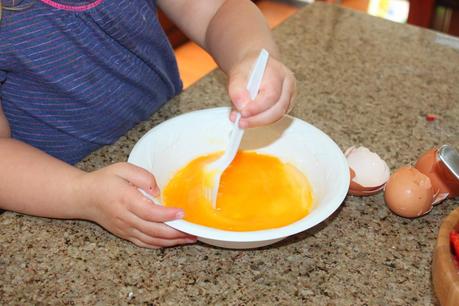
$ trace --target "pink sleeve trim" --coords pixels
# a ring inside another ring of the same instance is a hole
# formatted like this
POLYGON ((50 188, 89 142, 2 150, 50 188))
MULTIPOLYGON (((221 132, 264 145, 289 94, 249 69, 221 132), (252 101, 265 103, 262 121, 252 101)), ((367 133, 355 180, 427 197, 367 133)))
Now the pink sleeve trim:
POLYGON ((61 4, 51 0, 40 0, 44 3, 53 7, 57 9, 71 11, 79 11, 79 12, 88 10, 93 8, 97 6, 103 2, 105 0, 97 0, 90 4, 77 6, 67 5, 61 4))

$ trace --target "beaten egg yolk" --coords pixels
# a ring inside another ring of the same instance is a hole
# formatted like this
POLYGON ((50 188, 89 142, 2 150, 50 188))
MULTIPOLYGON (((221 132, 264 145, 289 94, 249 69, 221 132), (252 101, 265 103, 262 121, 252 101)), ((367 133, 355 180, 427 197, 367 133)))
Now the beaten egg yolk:
POLYGON ((236 231, 251 231, 281 227, 292 223, 302 218, 308 214, 312 206, 312 192, 307 178, 293 166, 282 162, 275 157, 254 152, 239 151, 231 164, 222 175, 217 200, 217 207, 213 209, 211 203, 205 196, 205 187, 210 188, 209 181, 209 174, 204 171, 204 167, 219 157, 222 153, 216 153, 196 158, 178 172, 169 182, 163 192, 163 202, 165 206, 183 208, 185 213, 185 221, 220 229, 236 231))

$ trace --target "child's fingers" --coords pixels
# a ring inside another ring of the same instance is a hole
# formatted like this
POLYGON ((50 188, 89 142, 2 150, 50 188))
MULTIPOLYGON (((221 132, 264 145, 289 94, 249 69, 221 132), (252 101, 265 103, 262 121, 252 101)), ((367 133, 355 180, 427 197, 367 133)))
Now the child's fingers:
POLYGON ((144 231, 145 228, 140 229, 136 228, 132 228, 130 232, 132 236, 136 236, 138 237, 143 236, 147 236, 153 238, 167 240, 187 239, 191 241, 196 239, 196 237, 176 230, 171 228, 164 224, 160 224, 156 223, 148 229, 149 232, 144 231))
POLYGON ((137 238, 133 237, 130 238, 126 240, 128 240, 136 245, 136 246, 144 248, 155 249, 159 249, 162 247, 155 245, 150 245, 146 243, 143 242, 137 238))
POLYGON ((132 229, 135 232, 139 231, 148 236, 153 237, 165 239, 180 239, 182 238, 195 239, 195 237, 186 233, 176 230, 163 223, 149 222, 141 219, 134 215, 129 218, 129 222, 131 223, 132 229))
POLYGON ((264 82, 263 82, 259 92, 255 99, 247 104, 241 112, 242 117, 245 118, 253 116, 264 112, 268 110, 274 106, 280 99, 282 91, 282 79, 274 77, 275 78, 269 78, 264 82))
POLYGON ((237 117, 237 111, 233 110, 232 110, 230 114, 230 119, 232 122, 236 122, 235 121, 237 117))
POLYGON ((141 192, 133 188, 131 193, 126 194, 126 201, 128 201, 128 208, 130 212, 142 219, 146 221, 155 222, 164 222, 178 219, 182 219, 184 217, 184 213, 183 209, 178 208, 166 207, 156 204, 141 194, 141 192))
POLYGON ((286 113, 289 108, 293 96, 294 88, 294 82, 290 78, 286 78, 283 83, 281 96, 277 102, 269 109, 257 115, 247 118, 242 118, 240 122, 240 127, 243 128, 259 126, 271 123, 276 121, 282 117, 286 113))
POLYGON ((193 238, 194 239, 188 238, 166 239, 157 238, 146 235, 140 232, 136 232, 133 236, 128 239, 138 246, 152 248, 169 247, 181 244, 188 244, 195 243, 197 239, 193 238))
POLYGON ((118 163, 110 166, 112 172, 116 175, 128 181, 137 187, 155 196, 159 196, 159 190, 157 186, 156 181, 154 177, 151 173, 144 169, 135 165, 128 163, 118 163))
POLYGON ((247 79, 245 75, 239 72, 237 72, 230 76, 228 88, 228 93, 233 104, 237 111, 241 111, 250 101, 249 93, 246 88, 247 84, 247 79))

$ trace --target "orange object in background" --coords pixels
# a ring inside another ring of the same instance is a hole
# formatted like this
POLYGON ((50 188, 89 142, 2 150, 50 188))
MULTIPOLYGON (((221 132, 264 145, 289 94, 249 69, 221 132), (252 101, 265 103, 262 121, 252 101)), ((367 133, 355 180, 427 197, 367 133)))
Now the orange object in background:
POLYGON ((281 162, 278 158, 253 152, 238 152, 235 159, 222 175, 217 201, 217 208, 213 209, 209 200, 205 198, 204 188, 209 180, 208 175, 203 171, 203 167, 219 157, 222 153, 216 153, 195 159, 177 173, 170 181, 164 190, 162 199, 165 206, 184 208, 186 220, 193 223, 226 230, 239 231, 254 231, 285 226, 301 219, 309 213, 312 207, 312 192, 307 178, 293 166, 281 162))
POLYGON ((322 0, 325 2, 329 3, 338 4, 341 6, 364 12, 367 12, 370 0, 322 0))

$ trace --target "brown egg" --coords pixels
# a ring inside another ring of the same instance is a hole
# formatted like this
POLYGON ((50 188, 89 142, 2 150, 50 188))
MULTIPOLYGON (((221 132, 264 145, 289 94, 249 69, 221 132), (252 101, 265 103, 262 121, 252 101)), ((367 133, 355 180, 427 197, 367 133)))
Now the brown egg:
POLYGON ((437 204, 443 200, 447 197, 451 198, 459 196, 459 182, 445 166, 437 157, 437 148, 432 148, 425 153, 420 157, 416 163, 415 167, 422 173, 429 177, 431 181, 433 187, 434 195, 434 204, 437 204))
POLYGON ((386 184, 384 191, 384 198, 387 205, 392 212, 403 217, 411 218, 418 217, 427 213, 432 209, 432 205, 434 193, 430 179, 415 168, 407 166, 399 169, 391 176, 386 184))

